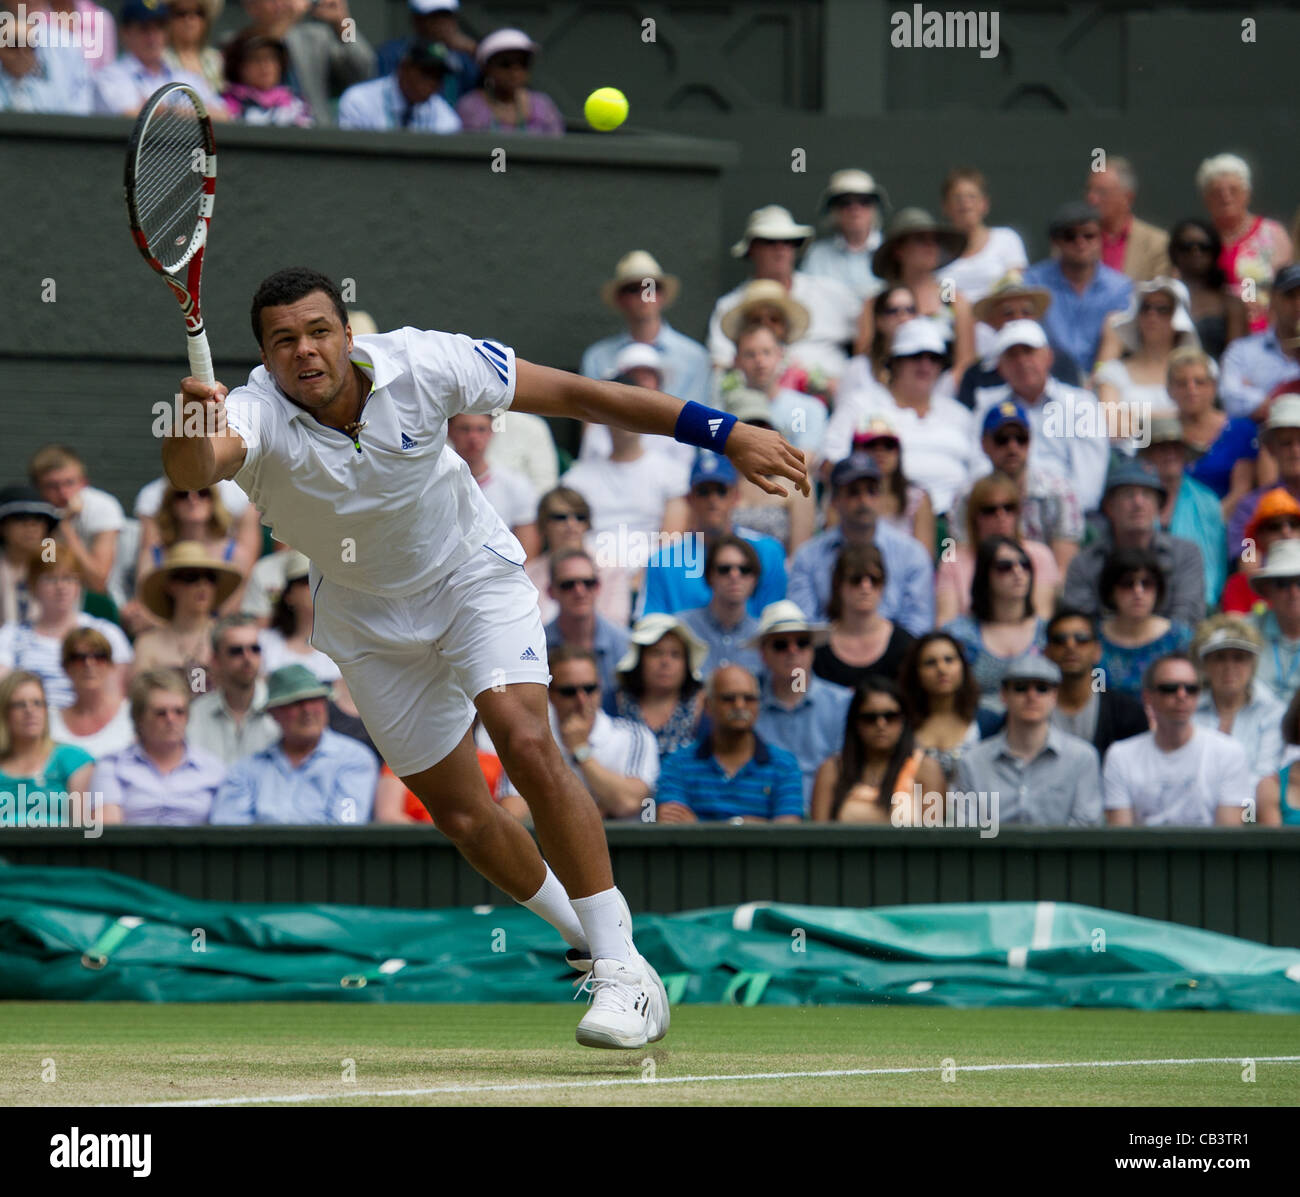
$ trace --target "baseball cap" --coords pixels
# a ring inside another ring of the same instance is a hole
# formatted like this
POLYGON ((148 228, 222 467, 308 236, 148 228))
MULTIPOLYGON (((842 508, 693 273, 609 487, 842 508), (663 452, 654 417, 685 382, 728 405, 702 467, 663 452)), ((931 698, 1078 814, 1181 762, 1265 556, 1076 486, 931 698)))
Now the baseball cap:
POLYGON ((1111 469, 1106 479, 1103 499, 1117 488, 1127 486, 1139 486, 1148 488, 1157 492, 1163 501, 1167 493, 1157 474, 1139 460, 1124 458, 1111 469))
POLYGON ((1100 215, 1096 208, 1084 201, 1070 201, 1060 206, 1053 215, 1049 228, 1049 237, 1055 238, 1079 225, 1092 222, 1100 223, 1100 215))
POLYGON ((1288 396, 1277 399, 1272 405, 1269 418, 1264 427, 1265 432, 1283 428, 1293 428, 1300 427, 1300 397, 1288 396))
POLYGON ((889 353, 890 358, 903 358, 928 353, 946 356, 948 351, 947 338, 938 323, 930 318, 918 317, 901 324, 894 332, 889 353))
POLYGON ((450 57, 447 48, 439 43, 434 43, 412 40, 407 44, 402 61, 421 70, 434 70, 443 74, 449 69, 450 57))
POLYGON ((728 413, 735 416, 738 422, 762 421, 773 427, 772 405, 767 396, 760 391, 747 387, 737 387, 725 392, 725 407, 728 413))
POLYGON ((1260 654, 1260 646, 1252 641, 1236 634, 1228 627, 1222 627, 1215 630, 1199 648, 1197 655, 1201 659, 1213 652, 1230 649, 1242 650, 1257 656, 1260 654))
POLYGON ((410 10, 421 15, 426 15, 440 11, 455 11, 459 9, 459 0, 408 0, 410 10))
POLYGON ((881 473, 873 457, 865 451, 855 451, 835 465, 831 474, 832 491, 836 490, 864 478, 880 479, 881 473))
POLYGON ((1271 285, 1273 290, 1285 293, 1300 287, 1300 263, 1292 263, 1278 270, 1271 285))
POLYGON ((1022 319, 1010 321, 998 332, 994 347, 994 356, 999 357, 1014 346, 1028 346, 1035 349, 1047 348, 1048 342, 1042 326, 1035 321, 1022 319))
POLYGON ((493 55, 511 51, 523 51, 534 56, 539 49, 538 45, 521 30, 508 27, 491 33, 480 42, 475 52, 476 63, 482 68, 493 55))
POLYGON ((1284 487, 1278 486, 1266 492, 1260 499, 1243 533, 1243 539, 1257 540, 1260 529, 1263 524, 1283 516, 1300 519, 1300 505, 1284 487))
POLYGON ((1039 680, 1058 685, 1062 682, 1061 670, 1053 661, 1041 656, 1028 656, 1006 667, 1001 678, 1003 684, 1015 680, 1039 680))
POLYGON ((610 379, 620 380, 635 368, 646 368, 654 370, 662 380, 663 372, 662 356, 653 345, 635 342, 624 347, 616 356, 610 379))
POLYGON ((120 25, 156 23, 165 23, 168 19, 166 7, 160 0, 126 0, 121 10, 118 20, 120 25))
POLYGON ((701 451, 691 472, 689 483, 691 491, 703 483, 721 483, 729 487, 738 483, 738 475, 733 465, 726 457, 707 451, 701 451))
POLYGON ((1021 424, 1027 431, 1032 428, 1027 410, 1019 402, 1007 399, 994 405, 985 416, 982 429, 982 435, 989 435, 1009 423, 1021 424))

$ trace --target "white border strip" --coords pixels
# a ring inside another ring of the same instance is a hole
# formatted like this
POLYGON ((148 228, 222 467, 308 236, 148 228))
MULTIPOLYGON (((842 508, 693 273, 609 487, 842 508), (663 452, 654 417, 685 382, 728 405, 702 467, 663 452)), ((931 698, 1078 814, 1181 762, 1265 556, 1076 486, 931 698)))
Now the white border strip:
MULTIPOLYGON (((286 1104, 371 1098, 528 1092, 643 1086, 656 1086, 791 1079, 807 1079, 943 1073, 945 1068, 928 1066, 889 1068, 778 1072, 750 1074, 694 1075, 675 1077, 629 1078, 486 1085, 452 1085, 416 1089, 374 1090, 133 1103, 142 1108, 238 1106, 271 1103, 286 1104)), ((1300 1062, 1300 1055, 1279 1056, 1243 1056, 1204 1058, 1178 1058, 1073 1062, 1009 1063, 957 1066, 949 1071, 967 1073, 1067 1069, 1184 1065, 1300 1062)))

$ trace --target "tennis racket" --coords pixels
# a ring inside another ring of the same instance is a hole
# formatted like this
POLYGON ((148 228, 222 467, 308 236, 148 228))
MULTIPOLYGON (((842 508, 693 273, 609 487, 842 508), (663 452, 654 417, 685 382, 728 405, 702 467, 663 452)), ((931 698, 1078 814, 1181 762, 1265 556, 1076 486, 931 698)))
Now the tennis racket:
POLYGON ((125 197, 134 241, 151 268, 160 274, 180 304, 188 336, 188 354, 192 376, 209 384, 216 381, 201 312, 200 287, 202 264, 214 202, 216 174, 215 142, 211 122, 203 101, 190 86, 173 82, 158 89, 145 103, 132 132, 125 165, 125 197))

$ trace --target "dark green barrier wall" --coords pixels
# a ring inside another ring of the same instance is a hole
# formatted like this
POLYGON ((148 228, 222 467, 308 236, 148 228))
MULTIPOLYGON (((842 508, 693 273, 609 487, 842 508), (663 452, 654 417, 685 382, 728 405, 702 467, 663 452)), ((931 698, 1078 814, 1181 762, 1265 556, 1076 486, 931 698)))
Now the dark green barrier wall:
MULTIPOLYGON (((755 901, 857 907, 940 902, 1052 900, 1072 902, 1187 924, 1278 946, 1300 946, 1300 836, 1290 831, 1118 830, 1068 832, 1006 829, 990 840, 962 830, 657 828, 609 827, 616 879, 634 908, 662 913, 755 901)), ((93 867, 114 870, 197 898, 259 902, 330 902, 425 908, 501 902, 507 900, 467 865, 447 841, 433 830, 372 827, 352 830, 283 828, 110 829, 93 841, 74 831, 0 830, 0 857, 15 864, 93 867)))

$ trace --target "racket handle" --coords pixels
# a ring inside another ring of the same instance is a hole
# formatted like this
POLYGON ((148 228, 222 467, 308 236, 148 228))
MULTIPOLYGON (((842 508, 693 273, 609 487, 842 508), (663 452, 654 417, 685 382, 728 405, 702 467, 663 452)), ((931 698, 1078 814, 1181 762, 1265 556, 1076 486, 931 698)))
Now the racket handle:
POLYGON ((188 354, 192 377, 209 384, 216 382, 209 344, 204 330, 200 328, 198 332, 188 336, 188 354))

